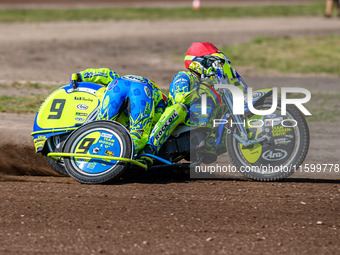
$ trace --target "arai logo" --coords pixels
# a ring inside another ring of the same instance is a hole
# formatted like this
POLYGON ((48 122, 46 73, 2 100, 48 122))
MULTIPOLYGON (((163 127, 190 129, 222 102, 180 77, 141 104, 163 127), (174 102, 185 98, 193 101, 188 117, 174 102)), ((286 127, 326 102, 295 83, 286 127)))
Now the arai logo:
POLYGON ((76 117, 75 120, 79 122, 83 122, 85 119, 81 117, 76 117))
POLYGON ((286 157, 287 156, 287 152, 284 150, 280 149, 277 149, 273 150, 269 150, 265 152, 262 154, 262 158, 269 161, 278 161, 286 157))
POLYGON ((88 108, 88 106, 84 104, 78 104, 77 107, 77 109, 82 110, 87 110, 88 108))

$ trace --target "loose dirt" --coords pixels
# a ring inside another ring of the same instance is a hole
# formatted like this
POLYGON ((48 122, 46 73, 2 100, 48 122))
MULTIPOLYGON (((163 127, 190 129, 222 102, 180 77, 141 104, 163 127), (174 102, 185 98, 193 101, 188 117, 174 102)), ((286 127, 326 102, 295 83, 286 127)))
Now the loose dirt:
MULTIPOLYGON (((339 173, 322 173, 298 172, 285 181, 274 183, 260 183, 247 180, 237 173, 226 180, 191 180, 186 176, 166 172, 140 173, 127 173, 121 181, 111 185, 88 186, 79 184, 71 178, 56 176, 44 162, 41 156, 34 153, 33 144, 29 134, 32 129, 34 115, 1 114, 0 119, 0 254, 267 254, 340 254, 339 234, 340 186, 339 173)), ((183 61, 174 56, 184 53, 193 41, 213 41, 217 46, 247 41, 261 35, 288 36, 338 34, 340 30, 340 21, 320 18, 260 18, 236 20, 179 21, 60 22, 25 24, 0 24, 0 79, 6 82, 21 81, 34 81, 65 84, 72 72, 92 67, 109 67, 123 74, 139 74, 155 80, 163 88, 167 87, 176 72, 183 69, 183 61)), ((279 86, 294 86, 305 87, 312 91, 327 91, 339 93, 339 78, 272 74, 260 75, 248 69, 240 69, 249 86, 256 88, 279 86)), ((339 163, 339 137, 338 124, 311 122, 310 126, 311 138, 310 150, 305 163, 339 163)), ((14 94, 16 89, 0 89, 1 94, 14 94)))

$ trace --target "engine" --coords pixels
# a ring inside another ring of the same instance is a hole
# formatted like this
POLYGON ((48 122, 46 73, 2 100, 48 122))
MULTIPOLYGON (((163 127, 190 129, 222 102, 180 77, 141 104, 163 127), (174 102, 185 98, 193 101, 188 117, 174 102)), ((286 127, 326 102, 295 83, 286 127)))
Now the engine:
POLYGON ((164 144, 159 152, 158 156, 165 158, 171 161, 175 160, 175 159, 180 157, 186 160, 191 161, 198 161, 199 159, 198 155, 201 148, 203 148, 205 144, 204 140, 205 140, 207 134, 202 127, 194 130, 190 129, 183 131, 185 130, 179 130, 185 132, 174 132, 164 144))

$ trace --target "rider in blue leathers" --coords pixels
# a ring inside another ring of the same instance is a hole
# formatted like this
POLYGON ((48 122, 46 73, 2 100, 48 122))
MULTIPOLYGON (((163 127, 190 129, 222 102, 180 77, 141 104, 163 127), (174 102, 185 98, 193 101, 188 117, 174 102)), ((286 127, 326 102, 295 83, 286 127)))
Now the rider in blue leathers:
POLYGON ((125 122, 134 143, 134 152, 137 153, 141 151, 147 143, 152 127, 156 123, 163 112, 165 107, 165 98, 157 85, 152 81, 144 77, 133 75, 129 75, 121 77, 115 72, 106 68, 102 68, 100 69, 88 69, 77 73, 77 80, 80 81, 93 82, 107 86, 105 94, 101 103, 100 110, 97 119, 117 120, 119 118, 119 122, 125 122))

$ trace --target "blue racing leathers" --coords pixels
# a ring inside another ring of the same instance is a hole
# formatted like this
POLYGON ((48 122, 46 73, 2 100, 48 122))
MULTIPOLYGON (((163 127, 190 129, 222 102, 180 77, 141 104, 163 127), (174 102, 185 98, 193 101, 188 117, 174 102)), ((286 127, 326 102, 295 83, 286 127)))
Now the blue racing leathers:
POLYGON ((106 68, 99 69, 90 69, 77 73, 80 81, 93 82, 107 86, 103 99, 101 103, 99 112, 97 119, 117 120, 128 128, 134 144, 134 152, 137 153, 146 146, 152 127, 158 120, 164 111, 165 107, 165 101, 162 93, 159 88, 154 82, 143 77, 133 75, 129 75, 121 77, 115 72, 106 68))
POLYGON ((147 142, 153 125, 158 119, 165 107, 165 103, 162 94, 156 84, 149 80, 143 77, 133 75, 129 75, 118 78, 109 83, 103 99, 97 119, 117 120, 122 112, 129 116, 129 131, 133 141, 135 154, 136 153, 143 149, 147 142))

